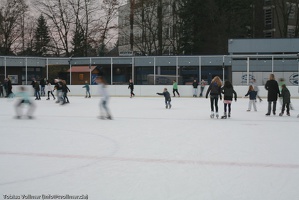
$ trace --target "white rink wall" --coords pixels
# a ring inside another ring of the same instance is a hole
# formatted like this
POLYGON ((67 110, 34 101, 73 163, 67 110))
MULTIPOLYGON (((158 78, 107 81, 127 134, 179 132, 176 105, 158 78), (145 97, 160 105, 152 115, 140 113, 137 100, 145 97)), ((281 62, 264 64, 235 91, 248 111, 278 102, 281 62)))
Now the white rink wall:
MULTIPOLYGON (((150 97, 155 96, 157 92, 163 92, 164 87, 165 89, 166 87, 172 96, 172 85, 134 85, 134 92, 136 96, 150 97)), ((130 90, 128 89, 128 85, 107 85, 108 91, 111 96, 130 96, 130 90)), ((67 96, 85 96, 85 88, 82 89, 83 85, 67 85, 71 91, 67 96)), ((190 85, 179 85, 178 90, 182 98, 183 97, 192 97, 193 93, 193 87, 190 85)), ((248 90, 248 86, 233 86, 236 92, 238 97, 242 97, 246 94, 248 90)), ((292 98, 299 98, 298 86, 288 86, 292 98)), ((91 96, 98 96, 99 94, 97 89, 98 85, 91 85, 91 96)), ((263 97, 267 97, 267 92, 263 86, 259 86, 259 96, 263 97)), ((13 91, 14 93, 18 91, 19 85, 13 85, 13 91)), ((33 89, 31 85, 24 86, 33 93, 33 89)), ((205 95, 208 87, 207 85, 204 90, 203 95, 205 95)), ((198 87, 198 95, 200 91, 200 87, 198 87)))

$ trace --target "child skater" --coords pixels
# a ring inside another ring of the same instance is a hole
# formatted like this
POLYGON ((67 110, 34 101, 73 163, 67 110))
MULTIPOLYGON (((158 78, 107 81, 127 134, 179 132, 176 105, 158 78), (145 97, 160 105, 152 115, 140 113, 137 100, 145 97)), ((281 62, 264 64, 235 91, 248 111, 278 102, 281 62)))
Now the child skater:
POLYGON ((254 88, 254 85, 250 85, 247 94, 244 95, 247 96, 249 95, 249 101, 248 110, 247 110, 248 112, 251 111, 252 104, 255 112, 256 110, 257 112, 256 103, 257 92, 254 88))
POLYGON ((178 91, 178 85, 176 81, 174 79, 173 81, 173 97, 175 97, 175 91, 177 93, 180 98, 180 95, 178 91))
POLYGON ((85 98, 88 98, 86 97, 91 98, 90 91, 90 87, 87 81, 85 81, 85 85, 81 88, 85 88, 86 90, 86 94, 85 98))
POLYGON ((108 92, 106 86, 106 82, 104 78, 102 77, 97 77, 96 81, 99 86, 99 92, 101 96, 100 109, 100 114, 99 118, 101 119, 105 119, 104 114, 105 111, 106 113, 106 119, 112 120, 112 118, 110 112, 110 111, 107 105, 109 100, 109 97, 108 92))
POLYGON ((28 104, 29 107, 27 113, 28 118, 31 119, 33 118, 32 114, 35 109, 35 105, 30 101, 30 98, 28 93, 25 89, 25 87, 21 86, 20 88, 20 92, 16 93, 16 96, 19 96, 20 98, 16 105, 16 114, 17 114, 16 118, 19 119, 21 118, 22 113, 21 108, 23 104, 28 104))
POLYGON ((290 96, 291 96, 289 91, 285 84, 283 84, 282 86, 281 84, 281 89, 282 105, 282 109, 280 114, 278 115, 281 116, 285 113, 284 112, 285 108, 286 108, 287 115, 290 116, 290 102, 291 104, 290 100, 290 96))
POLYGON ((130 89, 130 98, 131 98, 136 95, 134 93, 133 91, 134 89, 134 84, 131 78, 129 81, 129 84, 128 89, 130 89))
POLYGON ((237 95, 233 88, 233 87, 230 81, 225 81, 224 85, 221 89, 221 90, 224 95, 224 102, 223 100, 224 106, 224 115, 220 118, 222 119, 226 119, 227 117, 227 106, 228 108, 228 117, 232 116, 231 115, 231 105, 233 97, 233 95, 236 102, 237 100, 237 95))
POLYGON ((165 101, 166 109, 170 108, 168 109, 171 109, 172 104, 171 106, 171 99, 170 94, 167 90, 167 88, 164 88, 164 89, 163 93, 157 93, 155 94, 162 95, 165 97, 165 101))
POLYGON ((53 91, 53 87, 49 81, 47 79, 46 84, 46 90, 48 94, 48 98, 45 100, 50 100, 50 93, 55 101, 55 97, 52 91, 53 91))
POLYGON ((208 98, 209 93, 210 95, 211 113, 210 117, 213 118, 214 118, 214 104, 215 106, 216 111, 216 115, 217 119, 219 117, 218 110, 218 100, 219 96, 221 101, 222 99, 221 92, 221 88, 222 84, 221 79, 220 80, 219 76, 215 76, 212 80, 210 85, 209 85, 208 89, 206 93, 206 98, 208 98))

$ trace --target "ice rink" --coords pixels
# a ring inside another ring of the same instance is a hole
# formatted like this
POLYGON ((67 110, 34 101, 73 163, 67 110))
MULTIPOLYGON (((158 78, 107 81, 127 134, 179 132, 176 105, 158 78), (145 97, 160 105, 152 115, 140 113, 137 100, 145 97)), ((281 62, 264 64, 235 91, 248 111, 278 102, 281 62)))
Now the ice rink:
MULTIPOLYGON (((291 116, 278 116, 280 109, 279 102, 276 116, 266 117, 267 105, 266 99, 257 103, 258 112, 246 112, 249 98, 240 98, 232 104, 232 117, 228 119, 211 119, 209 99, 203 98, 172 98, 172 109, 165 109, 163 96, 155 97, 111 97, 109 104, 114 120, 98 120, 100 98, 69 97, 71 103, 63 106, 56 104, 54 100, 46 101, 44 97, 39 101, 34 101, 37 108, 33 119, 14 119, 16 99, 0 99, 0 199, 8 199, 8 197, 27 195, 28 199, 45 195, 60 195, 67 199, 68 195, 76 195, 93 200, 299 200, 299 117, 299 99, 291 99, 295 110, 291 110, 291 116)), ((219 113, 223 115, 223 102, 219 101, 219 113)), ((53 200, 60 196, 52 196, 53 200)))

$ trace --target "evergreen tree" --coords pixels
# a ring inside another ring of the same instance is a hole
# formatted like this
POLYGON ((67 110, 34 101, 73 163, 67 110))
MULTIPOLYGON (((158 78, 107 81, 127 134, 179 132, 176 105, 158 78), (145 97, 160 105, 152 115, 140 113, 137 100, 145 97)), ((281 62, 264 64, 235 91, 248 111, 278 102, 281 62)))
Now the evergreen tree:
POLYGON ((37 21, 37 27, 35 31, 35 43, 34 48, 35 46, 35 51, 36 55, 41 56, 46 55, 47 53, 48 45, 50 41, 49 31, 46 20, 45 19, 41 14, 37 21))
POLYGON ((84 31, 80 24, 78 23, 77 22, 77 26, 74 32, 74 35, 72 40, 73 50, 72 55, 75 56, 87 56, 85 55, 86 49, 86 45, 84 31))

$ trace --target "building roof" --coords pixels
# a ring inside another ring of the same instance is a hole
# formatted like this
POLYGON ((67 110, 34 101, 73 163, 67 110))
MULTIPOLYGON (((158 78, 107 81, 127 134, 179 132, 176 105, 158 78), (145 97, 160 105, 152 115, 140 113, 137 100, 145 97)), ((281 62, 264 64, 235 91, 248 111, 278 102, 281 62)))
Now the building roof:
MULTIPOLYGON (((71 72, 82 72, 80 73, 86 72, 90 72, 90 70, 89 66, 72 66, 71 68, 71 72)), ((97 66, 91 66, 91 71, 93 71, 96 67, 97 66)), ((68 69, 68 72, 70 72, 70 69, 68 69)))

